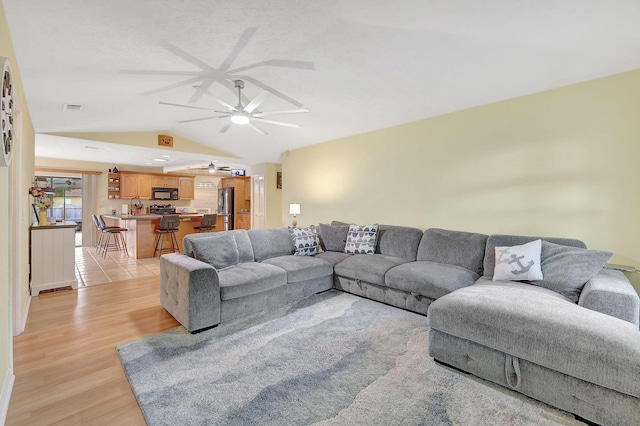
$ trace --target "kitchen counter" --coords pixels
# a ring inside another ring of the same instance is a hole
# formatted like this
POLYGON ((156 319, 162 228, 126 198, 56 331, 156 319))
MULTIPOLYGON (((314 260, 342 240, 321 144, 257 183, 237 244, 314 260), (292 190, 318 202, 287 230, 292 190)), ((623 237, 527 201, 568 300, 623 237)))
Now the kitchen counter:
POLYGON ((63 221, 61 222, 57 222, 53 223, 53 222, 48 225, 44 225, 34 224, 31 227, 32 230, 41 229, 39 230, 48 229, 73 228, 76 228, 78 225, 78 223, 71 221, 63 221))
MULTIPOLYGON (((135 215, 119 214, 113 215, 103 215, 107 226, 117 226, 128 229, 124 234, 130 258, 131 257, 137 259, 154 257, 154 251, 156 239, 158 234, 155 230, 164 215, 158 214, 139 214, 135 215)), ((182 244, 182 240, 185 235, 196 233, 195 227, 200 225, 203 214, 193 213, 177 213, 180 218, 179 230, 175 233, 181 253, 183 251, 182 244)), ((224 230, 224 224, 219 217, 216 231, 224 230)), ((168 240, 165 239, 165 247, 168 240)))

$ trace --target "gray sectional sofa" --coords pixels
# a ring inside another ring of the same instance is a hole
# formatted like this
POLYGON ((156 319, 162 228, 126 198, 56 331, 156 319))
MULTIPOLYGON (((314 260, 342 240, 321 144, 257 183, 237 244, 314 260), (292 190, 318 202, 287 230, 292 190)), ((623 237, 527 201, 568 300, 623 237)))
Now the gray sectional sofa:
MULTIPOLYGON (((496 247, 523 244, 538 238, 533 237, 482 234, 436 229, 422 230, 403 226, 380 225, 374 254, 346 254, 334 244, 325 244, 325 251, 313 256, 297 256, 288 228, 186 235, 183 242, 185 254, 168 254, 161 257, 161 303, 191 333, 267 308, 297 301, 316 293, 335 288, 429 316, 430 328, 430 355, 439 362, 502 385, 596 423, 606 425, 636 425, 640 414, 640 298, 622 272, 603 269, 585 284, 576 302, 564 295, 544 287, 513 281, 493 281, 496 247)), ((586 245, 579 240, 542 238, 554 247, 584 249, 586 245)), ((345 224, 333 221, 335 228, 345 224)))

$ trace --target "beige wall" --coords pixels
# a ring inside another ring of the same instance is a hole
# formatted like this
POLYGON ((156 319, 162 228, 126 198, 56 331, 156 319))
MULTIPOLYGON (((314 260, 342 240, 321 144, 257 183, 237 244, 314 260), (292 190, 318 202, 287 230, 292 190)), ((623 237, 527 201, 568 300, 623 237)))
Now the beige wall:
POLYGON ((21 113, 16 122, 16 132, 18 136, 19 148, 14 150, 14 156, 11 168, 0 167, 0 202, 0 271, 4 271, 0 276, 0 424, 3 421, 13 375, 12 356, 12 305, 13 288, 17 283, 19 304, 23 307, 27 305, 28 295, 28 228, 30 224, 28 188, 33 175, 34 163, 33 157, 35 136, 10 38, 7 27, 4 9, 0 3, 0 55, 9 59, 11 64, 14 92, 17 98, 17 105, 21 113), (17 186, 17 200, 12 197, 12 186, 17 186), (14 259, 18 256, 18 270, 13 269, 14 259), (14 252, 13 240, 17 240, 18 252, 14 252), (18 283, 11 282, 10 277, 18 283), (17 215, 12 212, 19 211, 17 215))
MULTIPOLYGON (((640 246, 637 239, 640 231, 638 185, 640 181, 640 120, 637 112, 640 95, 640 69, 630 72, 416 122, 298 149, 283 157, 283 225, 290 221, 284 207, 299 201, 302 213, 297 220, 302 226, 336 219, 364 224, 374 222, 429 228, 436 227, 485 233, 506 233, 581 238, 589 247, 615 252, 612 262, 640 267, 640 246)), ((640 274, 630 274, 636 289, 640 290, 640 274)))

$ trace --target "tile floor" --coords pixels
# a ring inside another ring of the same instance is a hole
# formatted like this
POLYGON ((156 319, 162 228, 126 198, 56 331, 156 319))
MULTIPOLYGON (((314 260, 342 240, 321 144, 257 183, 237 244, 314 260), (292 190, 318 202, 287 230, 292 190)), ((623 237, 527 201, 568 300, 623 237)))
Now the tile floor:
POLYGON ((123 252, 107 252, 106 258, 96 251, 95 247, 75 247, 76 273, 78 288, 141 277, 146 277, 159 275, 159 258, 141 259, 137 260, 126 256, 123 252))

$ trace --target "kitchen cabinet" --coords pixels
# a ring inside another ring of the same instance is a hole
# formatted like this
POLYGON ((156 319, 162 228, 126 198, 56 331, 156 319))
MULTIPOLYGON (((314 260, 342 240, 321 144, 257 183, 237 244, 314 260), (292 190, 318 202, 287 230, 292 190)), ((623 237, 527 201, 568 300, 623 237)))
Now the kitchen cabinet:
POLYGON ((235 229, 241 229, 250 230, 251 228, 251 219, 250 214, 245 213, 241 213, 236 215, 237 219, 235 223, 235 229))
POLYGON ((178 195, 180 200, 193 200, 195 197, 195 179, 192 177, 177 177, 178 185, 177 184, 178 191, 178 195))
POLYGON ((151 175, 151 188, 178 188, 178 177, 173 176, 151 175))
POLYGON ((150 175, 140 174, 131 174, 122 172, 120 175, 120 192, 121 198, 126 199, 136 198, 145 199, 151 199, 151 194, 152 180, 150 175))

